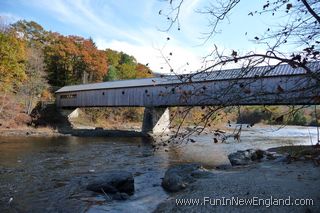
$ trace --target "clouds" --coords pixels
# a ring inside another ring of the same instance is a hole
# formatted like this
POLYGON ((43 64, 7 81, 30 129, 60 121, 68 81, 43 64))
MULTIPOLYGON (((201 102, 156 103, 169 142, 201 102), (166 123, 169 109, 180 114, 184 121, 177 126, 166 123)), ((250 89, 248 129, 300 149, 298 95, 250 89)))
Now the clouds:
POLYGON ((5 20, 3 21, 7 22, 9 22, 5 24, 12 23, 13 23, 17 21, 23 19, 17 15, 10 13, 4 12, 0 12, 0 17, 4 17, 5 20))
MULTIPOLYGON (((158 30, 161 25, 165 24, 163 17, 159 17, 158 12, 166 3, 155 0, 134 0, 136 1, 126 0, 119 1, 117 0, 52 0, 48 1, 40 0, 16 0, 15 4, 11 4, 11 10, 21 9, 26 13, 21 17, 27 20, 33 18, 47 29, 53 31, 57 31, 66 35, 79 35, 85 37, 92 37, 100 49, 110 48, 115 50, 122 51, 134 56, 138 61, 145 64, 149 63, 152 70, 159 72, 170 72, 170 65, 174 70, 179 72, 195 70, 200 66, 200 51, 196 48, 192 48, 191 33, 162 32, 158 30), (171 40, 167 41, 168 36, 171 40)), ((201 0, 186 0, 186 6, 182 14, 185 19, 189 19, 194 9, 201 0)))
POLYGON ((173 68, 175 72, 181 73, 185 73, 189 71, 193 71, 200 67, 201 58, 197 56, 190 51, 186 49, 180 47, 176 45, 167 45, 161 48, 152 45, 144 44, 132 44, 125 41, 121 41, 117 40, 107 41, 100 38, 95 39, 98 48, 103 49, 108 48, 113 49, 118 51, 122 51, 128 54, 132 55, 141 63, 146 64, 148 63, 151 69, 156 72, 166 73, 170 73, 170 69, 173 68), (169 54, 172 53, 172 55, 169 54))
MULTIPOLYGON (((83 31, 94 40, 100 49, 109 48, 125 52, 132 55, 140 62, 145 64, 149 63, 152 70, 159 72, 170 72, 170 66, 179 72, 186 70, 196 70, 200 63, 200 57, 193 51, 184 47, 183 42, 181 38, 175 38, 175 36, 167 32, 161 32, 156 27, 157 11, 160 6, 156 1, 150 1, 146 5, 144 1, 127 1, 119 3, 119 1, 111 1, 69 0, 56 0, 48 1, 30 0, 31 5, 45 11, 54 19, 67 26, 71 25, 79 31, 71 34, 78 34, 83 35, 83 31), (169 57, 169 52, 173 53, 168 62, 164 59, 169 57), (173 40, 167 43, 166 38, 169 37, 173 40)), ((191 10, 199 0, 189 5, 185 12, 190 13, 191 10)))
MULTIPOLYGON (((38 8, 42 10, 46 10, 50 16, 55 20, 52 21, 58 21, 65 25, 71 25, 76 28, 81 32, 85 32, 91 36, 100 35, 110 35, 117 36, 123 38, 130 38, 130 34, 129 34, 124 30, 120 29, 112 24, 115 19, 110 11, 113 11, 109 8, 108 14, 107 12, 105 16, 99 16, 100 12, 99 10, 94 9, 92 2, 95 1, 81 0, 55 0, 47 1, 31 0, 30 2, 33 6, 38 8)), ((108 10, 105 6, 103 10, 108 10)), ((78 34, 76 32, 72 34, 78 34)))
POLYGON ((93 38, 99 49, 109 48, 125 52, 133 56, 140 62, 144 64, 149 63, 151 69, 157 72, 169 72, 171 67, 179 73, 198 70, 201 66, 202 56, 206 56, 213 50, 214 44, 228 56, 233 50, 244 53, 251 51, 262 51, 255 48, 255 44, 247 41, 263 28, 264 22, 257 18, 252 19, 247 15, 250 8, 256 6, 245 1, 240 3, 238 8, 234 9, 230 17, 230 22, 222 22, 220 27, 224 33, 214 35, 205 45, 201 45, 204 40, 199 38, 206 36, 202 33, 208 32, 208 16, 199 14, 195 11, 206 8, 210 2, 202 0, 184 0, 180 13, 181 31, 177 30, 175 25, 169 32, 164 32, 158 29, 166 29, 171 22, 163 16, 158 16, 160 9, 165 15, 169 6, 168 1, 149 0, 55 0, 0 0, 0 14, 4 14, 12 20, 22 19, 33 20, 44 26, 45 29, 58 32, 67 35, 76 35, 93 38), (167 41, 166 37, 170 37, 170 41, 167 41))

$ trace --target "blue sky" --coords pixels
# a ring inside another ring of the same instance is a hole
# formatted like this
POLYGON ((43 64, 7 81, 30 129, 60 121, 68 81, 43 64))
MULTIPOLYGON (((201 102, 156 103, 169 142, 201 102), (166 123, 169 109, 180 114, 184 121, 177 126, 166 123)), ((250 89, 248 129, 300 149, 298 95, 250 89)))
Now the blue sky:
POLYGON ((207 7, 208 1, 204 0, 185 0, 180 16, 181 24, 181 32, 175 26, 168 32, 163 31, 168 25, 166 19, 158 14, 159 10, 167 11, 168 3, 160 0, 0 0, 0 15, 6 17, 11 21, 23 19, 36 21, 46 29, 66 35, 79 35, 87 38, 92 37, 99 49, 109 48, 125 52, 134 56, 140 63, 149 63, 152 70, 159 72, 169 72, 169 66, 162 57, 168 57, 172 51, 170 65, 179 72, 188 71, 193 71, 200 67, 202 57, 211 52, 214 43, 218 48, 227 52, 233 49, 242 52, 251 50, 260 51, 251 40, 268 27, 262 17, 257 16, 253 18, 247 13, 261 8, 261 3, 253 4, 252 0, 241 1, 241 3, 232 13, 229 21, 224 22, 221 26, 223 33, 217 35, 203 45, 202 34, 208 30, 206 17, 200 15, 195 11, 207 7), (167 37, 171 38, 168 42, 167 37))

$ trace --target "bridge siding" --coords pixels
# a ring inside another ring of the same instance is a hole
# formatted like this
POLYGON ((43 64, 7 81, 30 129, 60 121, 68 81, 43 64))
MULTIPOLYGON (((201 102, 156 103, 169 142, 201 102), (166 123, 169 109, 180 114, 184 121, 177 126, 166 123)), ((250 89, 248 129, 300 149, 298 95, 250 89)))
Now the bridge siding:
POLYGON ((319 96, 320 92, 314 79, 310 79, 303 75, 296 75, 292 76, 267 77, 240 79, 199 82, 181 84, 146 86, 136 87, 116 88, 67 92, 57 93, 57 105, 60 107, 75 107, 128 106, 148 106, 152 107, 163 106, 212 105, 258 105, 297 104, 319 104, 319 100, 315 101, 314 96, 319 96), (72 99, 61 99, 61 95, 67 94, 77 94, 77 97, 72 99), (305 90, 308 87, 314 87, 305 90), (279 86, 281 87, 279 92, 279 86))

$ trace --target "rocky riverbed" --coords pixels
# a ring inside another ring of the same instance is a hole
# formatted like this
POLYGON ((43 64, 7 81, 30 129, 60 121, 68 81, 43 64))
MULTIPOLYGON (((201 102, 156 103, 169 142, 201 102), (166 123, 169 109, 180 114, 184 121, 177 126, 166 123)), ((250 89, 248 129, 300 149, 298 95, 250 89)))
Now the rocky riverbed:
POLYGON ((185 165, 172 168, 167 171, 162 185, 173 194, 164 202, 159 205, 155 211, 160 213, 171 212, 320 212, 320 167, 313 160, 306 160, 289 162, 289 157, 279 156, 269 160, 256 163, 249 162, 245 165, 232 167, 225 170, 211 170, 210 172, 199 169, 199 165, 185 165), (222 205, 218 203, 224 198, 229 199, 237 198, 244 199, 266 199, 265 202, 261 201, 258 206, 248 205, 231 205, 222 205), (312 205, 292 205, 295 199, 312 199, 312 205), (283 205, 272 204, 269 199, 278 199, 287 199, 289 206, 283 205), (190 204, 190 199, 198 200, 198 204, 190 204), (182 200, 188 200, 189 205, 182 205, 182 200))

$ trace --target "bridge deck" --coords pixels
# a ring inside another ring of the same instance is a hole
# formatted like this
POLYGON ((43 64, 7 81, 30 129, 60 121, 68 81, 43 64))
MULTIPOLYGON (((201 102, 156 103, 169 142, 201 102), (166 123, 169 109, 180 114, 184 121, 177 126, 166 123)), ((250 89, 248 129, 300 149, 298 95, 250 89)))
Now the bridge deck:
MULTIPOLYGON (((295 69, 288 65, 282 65, 275 67, 266 66, 247 69, 233 69, 177 76, 168 76, 160 78, 152 78, 129 80, 115 81, 99 83, 68 86, 63 87, 56 92, 58 107, 99 107, 108 106, 112 107, 123 106, 140 106, 157 107, 161 106, 216 105, 262 105, 291 104, 320 104, 320 90, 319 81, 307 74, 305 70, 298 68, 295 69)), ((309 67, 318 77, 320 73, 320 63, 309 63, 309 67)))

